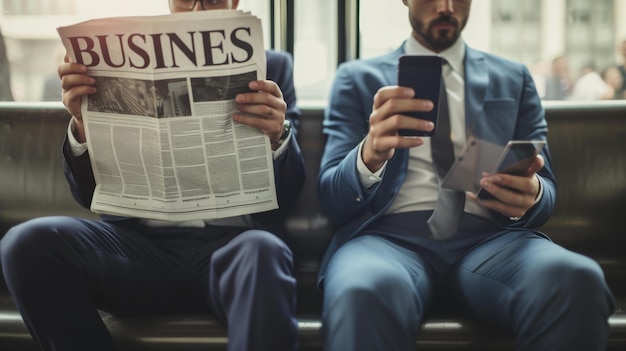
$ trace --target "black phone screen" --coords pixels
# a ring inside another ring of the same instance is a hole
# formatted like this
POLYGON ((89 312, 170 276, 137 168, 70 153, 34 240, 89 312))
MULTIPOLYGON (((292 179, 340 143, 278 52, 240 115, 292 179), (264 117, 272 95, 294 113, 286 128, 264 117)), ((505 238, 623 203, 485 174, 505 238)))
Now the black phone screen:
POLYGON ((524 143, 522 144, 512 144, 503 158, 496 172, 497 173, 501 173, 515 175, 523 175, 532 162, 535 156, 536 147, 533 145, 524 143))
POLYGON ((414 130, 400 130, 399 134, 405 136, 428 136, 433 135, 436 131, 438 115, 438 108, 440 93, 442 89, 442 66, 443 60, 440 56, 434 55, 404 55, 399 58, 398 79, 398 85, 412 88, 415 92, 415 98, 424 99, 432 101, 434 106, 432 110, 427 112, 409 111, 403 112, 403 114, 413 117, 431 121, 435 124, 435 128, 429 132, 425 132, 414 130))

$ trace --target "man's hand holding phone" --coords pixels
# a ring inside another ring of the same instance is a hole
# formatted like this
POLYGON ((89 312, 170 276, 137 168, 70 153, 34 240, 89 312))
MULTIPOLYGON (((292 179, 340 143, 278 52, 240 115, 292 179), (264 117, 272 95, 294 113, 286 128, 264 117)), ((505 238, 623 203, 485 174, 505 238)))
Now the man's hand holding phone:
POLYGON ((399 59, 398 74, 398 86, 382 87, 374 97, 373 110, 370 116, 370 127, 367 138, 364 144, 361 157, 370 171, 375 172, 388 160, 393 156, 396 148, 408 148, 423 145, 423 140, 418 136, 429 136, 435 133, 441 84, 441 70, 442 58, 434 55, 404 55, 399 59), (405 136, 416 136, 410 138, 405 136))
POLYGON ((505 216, 512 218, 520 218, 537 202, 540 189, 540 183, 536 174, 544 165, 544 158, 540 155, 535 155, 526 169, 522 172, 513 174, 501 173, 490 174, 485 173, 480 181, 481 189, 477 194, 471 193, 467 193, 470 198, 476 201, 480 204, 505 216), (489 196, 479 196, 483 192, 490 194, 489 196))
POLYGON ((404 129, 416 130, 426 133, 434 129, 434 124, 430 121, 418 119, 405 115, 403 111, 418 111, 427 112, 433 110, 433 103, 427 100, 414 98, 414 92, 411 88, 396 86, 387 86, 378 90, 373 100, 373 109, 369 119, 370 127, 362 151, 362 159, 370 171, 375 172, 388 160, 393 156, 396 148, 409 148, 419 146, 423 144, 422 138, 407 138, 399 135, 399 130, 404 129))

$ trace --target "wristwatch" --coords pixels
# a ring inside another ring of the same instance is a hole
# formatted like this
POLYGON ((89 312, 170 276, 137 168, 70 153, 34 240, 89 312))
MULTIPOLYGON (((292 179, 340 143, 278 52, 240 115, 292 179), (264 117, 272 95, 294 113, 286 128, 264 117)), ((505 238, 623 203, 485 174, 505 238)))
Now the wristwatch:
POLYGON ((289 120, 287 119, 285 119, 283 123, 283 128, 281 136, 277 143, 278 147, 282 146, 289 136, 291 131, 291 124, 289 120))

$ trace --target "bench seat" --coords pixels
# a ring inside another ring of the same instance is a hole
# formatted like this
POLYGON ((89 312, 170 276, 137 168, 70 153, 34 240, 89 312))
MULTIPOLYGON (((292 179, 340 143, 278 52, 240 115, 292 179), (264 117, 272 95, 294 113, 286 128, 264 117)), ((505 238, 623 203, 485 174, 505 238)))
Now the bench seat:
MULTIPOLYGON (((617 300, 617 309, 610 319, 611 331, 607 351, 626 350, 626 256, 623 252, 626 245, 622 218, 626 205, 626 100, 602 103, 545 103, 549 129, 549 143, 558 184, 557 206, 551 219, 542 229, 557 243, 593 258, 601 265, 617 300)), ((94 214, 76 204, 70 194, 62 172, 60 149, 69 118, 61 103, 0 103, 0 237, 11 227, 28 219, 48 215, 66 215, 95 218, 94 214)), ((317 267, 333 229, 320 211, 315 183, 324 141, 321 131, 322 109, 305 109, 298 138, 304 154, 308 177, 301 197, 287 221, 288 234, 286 241, 293 251, 298 282, 298 310, 300 350, 322 350, 320 313, 322 297, 316 286, 317 267)), ((160 315, 137 317, 121 317, 102 313, 103 320, 112 333, 121 351, 194 350, 226 350, 227 339, 225 329, 210 316, 194 315, 160 315)), ((416 344, 418 350, 513 350, 512 336, 458 315, 451 311, 435 311, 424 324, 416 344)), ((15 351, 36 351, 37 349, 0 278, 0 350, 15 351)))

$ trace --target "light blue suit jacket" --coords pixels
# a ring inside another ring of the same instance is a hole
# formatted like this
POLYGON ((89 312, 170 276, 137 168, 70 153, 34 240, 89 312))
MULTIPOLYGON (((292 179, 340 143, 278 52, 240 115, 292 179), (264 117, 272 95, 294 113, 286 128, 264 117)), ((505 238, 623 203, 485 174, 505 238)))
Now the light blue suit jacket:
MULTIPOLYGON (((388 162, 381 181, 370 189, 362 189, 356 165, 358 145, 368 133, 369 123, 368 118, 372 111, 373 97, 380 87, 397 84, 397 64, 399 56, 404 53, 404 45, 393 52, 375 58, 351 61, 339 66, 331 92, 329 105, 325 113, 323 129, 327 139, 318 177, 318 187, 322 208, 336 229, 325 256, 319 273, 322 280, 327 263, 337 248, 385 213, 406 178, 409 149, 397 149, 393 157, 388 162)), ((542 106, 531 76, 524 65, 467 47, 465 57, 465 106, 467 134, 504 146, 510 140, 546 140, 547 126, 542 106)), ((539 173, 543 191, 542 199, 519 221, 515 222, 493 211, 493 217, 504 229, 537 228, 547 221, 554 207, 556 187, 547 146, 542 152, 546 165, 539 173)))

